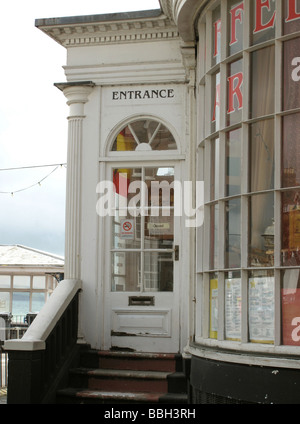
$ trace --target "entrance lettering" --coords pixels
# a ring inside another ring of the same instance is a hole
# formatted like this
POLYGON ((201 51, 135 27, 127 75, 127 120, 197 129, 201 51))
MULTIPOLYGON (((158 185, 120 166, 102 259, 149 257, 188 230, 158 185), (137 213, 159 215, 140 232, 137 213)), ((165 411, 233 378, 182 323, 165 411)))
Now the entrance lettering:
POLYGON ((150 90, 137 90, 117 91, 113 91, 112 94, 112 100, 128 100, 151 99, 161 99, 174 98, 175 94, 174 89, 154 89, 150 90))

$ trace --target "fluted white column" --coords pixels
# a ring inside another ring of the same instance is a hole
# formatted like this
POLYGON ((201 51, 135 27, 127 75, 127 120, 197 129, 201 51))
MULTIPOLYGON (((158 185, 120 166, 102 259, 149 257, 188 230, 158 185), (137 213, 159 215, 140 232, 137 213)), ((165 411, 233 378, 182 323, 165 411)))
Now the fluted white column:
POLYGON ((81 85, 78 82, 78 85, 70 85, 66 84, 63 92, 67 99, 67 103, 70 108, 70 113, 68 119, 68 143, 67 166, 66 199, 66 214, 65 237, 65 279, 80 279, 81 249, 80 241, 81 228, 80 224, 81 218, 81 172, 82 150, 83 135, 84 105, 88 101, 88 97, 93 89, 93 84, 81 85))

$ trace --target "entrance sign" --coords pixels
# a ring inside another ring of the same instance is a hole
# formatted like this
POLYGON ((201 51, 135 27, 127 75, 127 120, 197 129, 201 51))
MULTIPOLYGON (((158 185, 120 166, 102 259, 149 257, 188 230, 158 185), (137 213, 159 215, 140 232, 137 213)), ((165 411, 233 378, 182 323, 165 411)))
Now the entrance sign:
POLYGON ((117 91, 113 91, 112 94, 112 100, 124 100, 151 99, 168 99, 173 98, 175 97, 175 93, 174 89, 168 88, 164 88, 166 89, 137 90, 117 91))

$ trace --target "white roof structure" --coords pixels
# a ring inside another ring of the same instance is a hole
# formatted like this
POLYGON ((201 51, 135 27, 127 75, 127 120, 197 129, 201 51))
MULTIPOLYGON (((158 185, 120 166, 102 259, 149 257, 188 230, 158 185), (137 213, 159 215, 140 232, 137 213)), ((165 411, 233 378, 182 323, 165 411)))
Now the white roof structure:
POLYGON ((20 245, 0 245, 0 269, 3 267, 21 266, 40 267, 64 267, 64 258, 53 254, 41 251, 35 249, 20 245))

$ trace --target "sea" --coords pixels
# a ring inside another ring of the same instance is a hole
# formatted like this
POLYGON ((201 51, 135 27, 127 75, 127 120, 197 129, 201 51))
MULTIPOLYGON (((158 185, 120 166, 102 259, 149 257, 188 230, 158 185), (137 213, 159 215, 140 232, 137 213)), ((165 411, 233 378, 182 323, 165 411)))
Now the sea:
MULTIPOLYGON (((40 311, 45 303, 45 293, 32 293, 31 306, 30 303, 30 296, 29 292, 13 292, 12 307, 13 322, 22 322, 28 313, 32 313, 36 314, 40 311)), ((8 312, 7 304, 4 300, 2 307, 0 309, 0 313, 8 312)))

